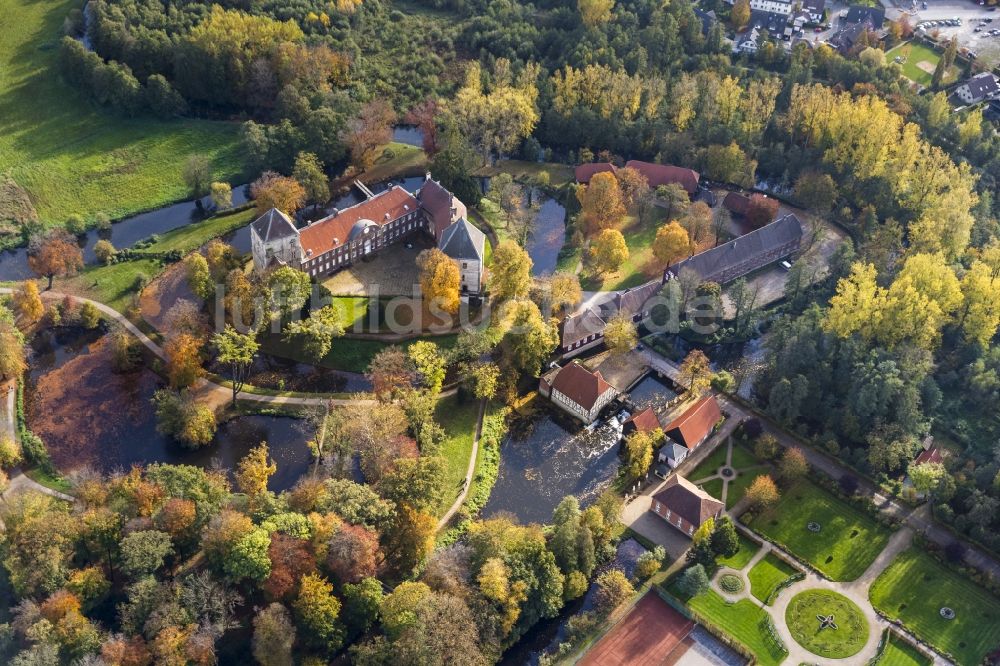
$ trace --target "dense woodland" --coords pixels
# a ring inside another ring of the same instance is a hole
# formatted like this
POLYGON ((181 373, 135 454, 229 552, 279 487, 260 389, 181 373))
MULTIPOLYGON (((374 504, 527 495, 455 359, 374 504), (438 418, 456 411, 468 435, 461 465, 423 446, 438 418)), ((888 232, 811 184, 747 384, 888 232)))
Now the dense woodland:
MULTIPOLYGON (((327 173, 370 166, 394 122, 405 120, 423 128, 434 173, 466 202, 479 199, 470 171, 502 155, 567 162, 643 158, 697 168, 706 179, 750 187, 765 180, 773 191, 844 227, 852 238, 835 254, 830 279, 808 290, 792 283, 785 304, 766 316, 768 363, 755 382, 758 402, 781 422, 887 484, 898 486, 923 438, 932 431, 953 442, 946 463, 920 478, 940 517, 986 545, 1000 550, 1000 428, 994 415, 1000 394, 1000 243, 994 195, 1000 175, 1000 138, 978 110, 954 114, 943 91, 916 94, 875 48, 845 57, 826 47, 763 48, 754 60, 731 59, 723 22, 704 30, 690 3, 582 0, 578 3, 456 2, 396 5, 380 2, 149 3, 94 0, 87 32, 94 52, 69 36, 62 43, 63 75, 103 104, 125 114, 202 115, 240 119, 253 170, 293 174, 305 149, 327 173)), ((362 635, 351 654, 362 663, 489 663, 533 624, 583 592, 597 562, 608 559, 615 536, 615 504, 608 496, 581 513, 571 499, 556 512, 553 528, 524 527, 499 519, 471 523, 466 540, 433 553, 434 435, 417 411, 393 415, 395 451, 368 459, 371 487, 340 480, 308 481, 289 494, 267 493, 267 451, 257 451, 239 470, 235 495, 222 478, 189 468, 154 467, 103 481, 81 480, 82 515, 36 497, 8 508, 5 565, 20 599, 9 633, 27 650, 17 664, 43 663, 54 650, 65 661, 99 651, 107 663, 210 663, 213 647, 236 617, 254 617, 254 648, 263 663, 288 663, 288 653, 326 659, 362 635), (373 576, 400 583, 389 595, 373 576)), ((528 297, 530 277, 515 242, 496 248, 493 293, 508 302, 502 319, 538 334, 516 338, 497 331, 503 357, 515 371, 536 374, 557 338, 528 297)), ((82 17, 67 20, 68 35, 81 33, 82 17)), ((603 222, 587 233, 615 235, 603 222)), ((307 325, 289 334, 317 338, 307 325)))

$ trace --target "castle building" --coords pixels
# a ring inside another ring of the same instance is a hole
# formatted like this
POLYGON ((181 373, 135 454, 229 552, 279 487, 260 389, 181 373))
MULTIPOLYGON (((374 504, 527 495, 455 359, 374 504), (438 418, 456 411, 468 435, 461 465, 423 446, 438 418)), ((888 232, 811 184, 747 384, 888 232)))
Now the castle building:
POLYGON ((466 220, 467 207, 427 174, 423 184, 415 194, 397 185, 377 194, 371 194, 362 202, 341 210, 334 209, 329 215, 299 230, 287 215, 276 209, 269 210, 251 224, 251 244, 255 270, 262 272, 276 265, 291 266, 318 280, 349 266, 417 233, 424 233, 432 237, 440 249, 457 262, 460 268, 462 293, 473 295, 481 293, 485 250, 485 235, 466 220))

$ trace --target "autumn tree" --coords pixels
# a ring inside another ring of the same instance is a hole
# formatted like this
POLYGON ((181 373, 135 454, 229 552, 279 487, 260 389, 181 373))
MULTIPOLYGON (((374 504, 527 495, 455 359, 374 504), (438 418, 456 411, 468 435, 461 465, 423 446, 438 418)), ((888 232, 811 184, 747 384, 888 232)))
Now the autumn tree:
POLYGON ((730 15, 731 26, 737 31, 742 31, 750 21, 751 11, 749 0, 736 0, 732 8, 730 15))
POLYGON ((292 177, 303 187, 306 201, 317 206, 326 202, 330 197, 329 180, 323 170, 323 164, 314 153, 306 152, 300 152, 296 157, 292 177))
POLYGON ((15 314, 26 324, 32 324, 40 319, 44 312, 44 307, 40 297, 36 281, 30 280, 26 280, 21 283, 19 287, 12 296, 12 303, 15 314))
POLYGON ((618 314, 609 320, 604 332, 604 343, 613 354, 624 354, 635 348, 638 338, 636 327, 631 317, 623 314, 618 314))
POLYGON ((268 550, 268 558, 271 563, 271 570, 266 580, 264 580, 261 587, 269 599, 284 601, 289 599, 295 591, 302 576, 316 571, 316 557, 306 540, 278 532, 273 532, 268 550))
POLYGON ((624 457, 622 468, 625 477, 629 485, 645 478, 652 463, 654 446, 658 438, 656 434, 638 431, 634 431, 625 440, 623 449, 624 457))
MULTIPOLYGON (((308 301, 312 292, 312 285, 308 274, 290 266, 281 266, 268 272, 266 279, 267 287, 270 293, 271 311, 277 315, 286 316, 300 312, 308 301)), ((331 305, 335 307, 340 303, 335 303, 331 305)))
POLYGON ((777 213, 779 208, 779 204, 778 200, 759 193, 755 193, 750 196, 750 201, 745 214, 745 218, 748 224, 754 229, 759 228, 771 222, 777 213))
POLYGON ((260 610, 253 620, 254 631, 252 642, 252 648, 253 656, 261 666, 294 666, 292 651, 296 638, 296 630, 286 608, 279 603, 273 603, 260 610))
POLYGON ((374 393, 381 398, 399 390, 412 387, 416 379, 416 370, 413 361, 403 349, 397 346, 389 346, 379 351, 372 359, 367 369, 366 376, 372 384, 374 393))
POLYGON ((526 299, 506 302, 500 313, 501 326, 505 331, 502 343, 515 367, 530 373, 537 373, 545 360, 559 344, 559 334, 555 326, 544 320, 536 304, 526 299))
POLYGON ((672 221, 658 229, 652 248, 654 255, 663 265, 669 266, 691 253, 691 242, 687 231, 676 221, 672 221))
POLYGON ((229 366, 231 377, 233 406, 235 407, 238 393, 242 390, 248 377, 251 366, 258 350, 259 346, 254 336, 241 334, 231 326, 227 325, 224 331, 213 336, 212 341, 218 352, 218 361, 229 366))
POLYGON ((408 349, 407 353, 417 372, 418 377, 425 388, 434 394, 439 392, 445 377, 447 366, 447 359, 442 355, 439 346, 431 341, 422 340, 414 342, 408 349))
POLYGON ((790 447, 785 450, 779 463, 779 475, 782 480, 787 483, 803 477, 808 472, 809 466, 804 454, 800 448, 796 447, 790 447))
POLYGON ((690 203, 690 198, 687 192, 681 184, 677 183, 669 183, 669 184, 657 186, 655 190, 655 195, 658 200, 665 205, 667 218, 672 219, 683 214, 686 210, 690 203))
POLYGON ((608 273, 617 271, 629 257, 629 249, 621 232, 616 229, 605 229, 591 242, 590 254, 595 270, 599 273, 608 273))
POLYGON ((223 211, 232 208, 232 189, 228 182, 212 182, 210 188, 210 196, 216 211, 223 211))
POLYGON ((681 385, 685 386, 691 395, 696 396, 703 392, 710 384, 712 372, 709 359, 701 350, 696 349, 689 352, 679 367, 678 378, 681 385))
POLYGON ((174 552, 171 539, 169 534, 156 530, 143 530, 129 533, 121 542, 120 550, 122 558, 122 568, 128 574, 136 578, 151 574, 164 565, 165 559, 174 552))
POLYGON ((333 593, 333 586, 325 579, 317 574, 309 574, 302 578, 298 595, 292 604, 298 627, 302 632, 302 640, 315 648, 331 654, 341 647, 343 640, 343 628, 339 620, 341 605, 339 600, 333 593))
POLYGON ((713 215, 711 210, 704 202, 698 201, 691 204, 679 221, 680 226, 686 231, 690 242, 690 252, 694 253, 697 247, 706 241, 711 230, 713 221, 713 215))
POLYGON ((175 389, 181 389, 191 386, 204 372, 201 366, 201 340, 188 333, 182 333, 168 340, 164 348, 166 359, 168 379, 171 387, 175 389))
POLYGON ((113 244, 109 241, 104 239, 100 239, 95 244, 93 249, 95 256, 102 264, 107 265, 111 264, 117 254, 117 251, 113 244))
POLYGON ((752 506, 764 509, 774 505, 779 500, 780 496, 777 486, 770 475, 758 475, 753 481, 747 490, 745 495, 752 506))
POLYGON ((422 562, 433 550, 437 521, 431 514, 417 510, 405 504, 398 508, 393 526, 383 536, 388 557, 387 561, 397 573, 408 573, 422 562))
POLYGON ((577 5, 581 21, 583 25, 589 28, 594 28, 609 21, 611 17, 612 10, 614 6, 614 0, 578 0, 577 5))
POLYGON ((440 111, 440 106, 435 98, 429 97, 409 110, 404 118, 404 123, 416 127, 420 130, 422 138, 422 147, 427 157, 432 157, 439 152, 437 117, 440 111))
POLYGON ((594 232, 619 226, 626 213, 626 208, 620 184, 614 173, 608 172, 602 172, 594 175, 588 185, 579 187, 577 191, 577 197, 581 206, 580 216, 587 228, 594 232))
POLYGON ((186 257, 183 261, 189 288, 195 295, 204 300, 211 299, 215 292, 215 283, 212 279, 207 261, 204 256, 197 252, 194 252, 186 257))
POLYGON ((635 590, 623 572, 619 569, 611 569, 598 576, 596 581, 597 589, 595 597, 595 608, 604 615, 608 615, 635 595, 635 590))
POLYGON ((277 471, 277 466, 274 460, 269 457, 268 444, 262 441, 259 445, 250 450, 246 456, 240 461, 235 475, 237 484, 241 492, 246 494, 251 507, 255 506, 266 493, 269 478, 277 471))
POLYGON ((623 203, 627 209, 632 209, 642 198, 646 196, 650 189, 648 181, 644 175, 636 169, 630 167, 626 167, 618 170, 616 174, 620 189, 623 203))
POLYGON ((287 214, 292 214, 301 208, 306 202, 306 191, 300 183, 293 178, 284 176, 272 171, 267 171, 251 184, 251 195, 254 200, 258 214, 263 214, 273 208, 277 209, 287 214))
POLYGON ((349 120, 343 134, 343 140, 349 151, 352 165, 359 171, 365 171, 373 165, 378 151, 382 146, 390 142, 392 137, 392 128, 396 120, 396 115, 391 106, 384 98, 377 97, 360 108, 357 116, 349 120))
POLYGON ((439 307, 450 315, 458 312, 460 305, 460 274, 457 263, 436 247, 422 251, 417 258, 417 265, 420 271, 419 276, 422 294, 425 301, 433 307, 439 307))
POLYGON ((166 389, 155 392, 152 401, 157 415, 157 430, 193 448, 204 446, 211 442, 215 434, 217 425, 214 413, 208 406, 198 404, 186 393, 177 393, 166 389))
POLYGON ((357 583, 364 578, 374 576, 382 558, 377 533, 367 527, 345 524, 333 535, 328 544, 326 563, 330 571, 341 584, 357 583))
POLYGON ((84 264, 82 253, 74 238, 64 231, 57 229, 40 238, 33 240, 29 245, 28 260, 29 266, 37 275, 47 278, 48 282, 47 289, 51 289, 54 277, 59 276, 70 276, 82 269, 84 264))
POLYGON ((553 308, 560 310, 574 306, 580 301, 582 295, 579 277, 573 273, 565 272, 557 272, 552 275, 550 282, 550 298, 553 308))
POLYGON ((809 210, 818 214, 824 214, 830 211, 837 200, 838 192, 836 185, 832 177, 828 174, 817 171, 806 171, 799 176, 795 183, 794 190, 797 201, 809 210))
POLYGON ((457 128, 477 149, 484 163, 492 153, 510 153, 518 147, 524 138, 530 136, 539 119, 537 106, 539 65, 532 63, 527 64, 516 79, 512 75, 509 61, 500 57, 495 61, 491 89, 484 89, 482 72, 479 62, 474 60, 467 65, 464 83, 455 96, 454 105, 450 111, 457 128))
POLYGON ((529 255, 523 248, 513 241, 508 239, 501 242, 494 251, 492 265, 489 277, 489 287, 495 297, 502 300, 519 298, 527 295, 531 282, 531 277, 530 273, 533 263, 529 255))

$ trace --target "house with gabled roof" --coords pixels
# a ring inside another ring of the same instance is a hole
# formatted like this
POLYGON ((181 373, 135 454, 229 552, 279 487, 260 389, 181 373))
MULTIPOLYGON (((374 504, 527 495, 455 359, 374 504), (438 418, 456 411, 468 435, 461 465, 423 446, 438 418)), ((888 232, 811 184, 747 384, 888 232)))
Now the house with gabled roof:
POLYGON ((609 162, 598 162, 594 163, 587 163, 578 165, 575 169, 575 178, 578 183, 583 184, 588 184, 593 176, 599 173, 609 172, 615 174, 617 173, 617 167, 613 164, 609 162))
POLYGON ((698 193, 700 176, 695 170, 669 165, 659 164, 635 160, 630 160, 626 163, 626 167, 635 169, 646 178, 650 188, 654 189, 662 185, 675 184, 680 184, 691 197, 698 193))
POLYGON ((637 412, 631 416, 623 423, 622 432, 622 437, 626 438, 634 432, 651 433, 662 428, 659 418, 652 406, 650 406, 637 412))
POLYGON ((998 77, 991 72, 983 72, 972 77, 960 85, 956 87, 955 94, 966 104, 975 104, 988 99, 1000 97, 1000 81, 998 81, 998 77))
POLYGON ((661 490, 653 495, 650 510, 672 526, 689 536, 708 520, 720 518, 725 508, 724 504, 709 495, 686 479, 675 474, 669 477, 661 490))
POLYGON ((262 272, 275 265, 287 265, 302 271, 317 280, 341 270, 417 233, 423 233, 432 237, 441 249, 459 265, 464 293, 477 294, 482 290, 483 263, 485 255, 485 235, 467 222, 467 207, 428 174, 416 194, 396 185, 376 194, 362 187, 367 199, 344 209, 333 209, 329 215, 300 229, 281 211, 271 209, 251 223, 251 241, 255 270, 262 272))
POLYGON ((561 337, 560 350, 564 358, 574 356, 599 345, 603 342, 604 330, 607 323, 594 308, 587 308, 579 312, 567 316, 561 324, 561 337))
POLYGON ((588 424, 594 421, 603 409, 621 392, 603 378, 600 371, 591 371, 576 360, 543 376, 539 383, 539 392, 542 396, 547 397, 560 409, 588 424))
POLYGON ((667 268, 664 273, 664 282, 677 278, 684 269, 694 271, 703 282, 710 281, 725 284, 758 269, 785 258, 799 250, 803 236, 802 224, 794 214, 787 214, 779 219, 740 237, 685 259, 667 268))
POLYGON ((699 400, 667 425, 664 429, 665 435, 672 440, 692 450, 705 441, 711 434, 716 426, 723 418, 717 401, 713 395, 707 395, 699 400))

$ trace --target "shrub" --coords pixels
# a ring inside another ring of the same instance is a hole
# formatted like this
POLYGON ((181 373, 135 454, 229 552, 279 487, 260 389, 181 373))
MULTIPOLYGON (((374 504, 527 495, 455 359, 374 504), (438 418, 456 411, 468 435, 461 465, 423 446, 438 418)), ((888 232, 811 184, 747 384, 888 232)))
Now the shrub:
POLYGON ((94 253, 98 260, 105 265, 112 264, 117 253, 116 249, 110 241, 102 239, 96 242, 94 248, 94 253))
POLYGON ((679 578, 677 584, 680 591, 689 597, 697 596, 708 591, 710 587, 709 580, 704 567, 702 564, 695 564, 684 571, 679 578))
POLYGON ((598 576, 596 583, 598 587, 595 602, 595 608, 604 615, 608 615, 630 598, 635 595, 635 590, 623 572, 617 569, 611 569, 598 576))
POLYGON ((775 437, 768 433, 760 436, 755 443, 754 448, 754 452, 757 457, 766 460, 772 460, 777 454, 779 445, 775 437))
POLYGON ((738 576, 734 574, 723 574, 719 580, 719 585, 726 593, 735 594, 743 590, 744 586, 743 580, 738 576))

